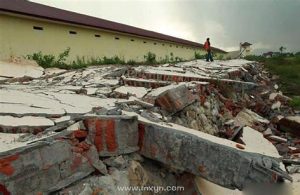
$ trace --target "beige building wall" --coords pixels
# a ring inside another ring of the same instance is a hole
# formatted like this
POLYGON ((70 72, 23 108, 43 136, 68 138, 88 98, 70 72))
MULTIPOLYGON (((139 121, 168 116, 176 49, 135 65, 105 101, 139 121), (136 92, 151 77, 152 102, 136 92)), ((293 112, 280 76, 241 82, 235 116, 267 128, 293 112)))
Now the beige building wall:
POLYGON ((40 51, 44 54, 48 54, 57 55, 63 52, 68 46, 71 49, 68 61, 76 60, 77 57, 87 59, 101 57, 110 57, 117 56, 127 61, 128 60, 143 61, 145 53, 151 52, 156 54, 158 60, 164 59, 167 54, 170 58, 172 52, 174 57, 179 57, 188 60, 193 59, 195 52, 203 54, 204 52, 202 49, 180 44, 163 41, 114 32, 113 32, 76 25, 61 23, 16 15, 11 15, 0 13, 0 39, 1 43, 0 54, 0 59, 7 59, 11 56, 24 56, 35 53, 40 51), (32 27, 42 27, 44 30, 36 30, 32 27), (73 31, 78 34, 70 34, 69 31, 73 31), (101 37, 96 37, 95 35, 99 35, 101 37))

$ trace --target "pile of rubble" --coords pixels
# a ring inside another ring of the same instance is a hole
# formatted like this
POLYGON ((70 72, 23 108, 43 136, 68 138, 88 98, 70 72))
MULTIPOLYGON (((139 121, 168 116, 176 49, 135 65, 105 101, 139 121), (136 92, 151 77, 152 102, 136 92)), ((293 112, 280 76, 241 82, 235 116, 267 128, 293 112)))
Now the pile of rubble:
MULTIPOLYGON (((258 185, 263 186, 272 183, 283 183, 295 192, 300 180, 300 115, 289 106, 290 99, 281 93, 272 76, 259 63, 243 60, 218 61, 211 63, 198 60, 173 64, 168 64, 157 66, 95 66, 78 70, 69 70, 51 69, 41 70, 43 75, 36 77, 36 71, 24 71, 22 77, 1 73, 0 108, 0 193, 5 194, 46 194, 50 193, 69 194, 151 194, 156 193, 167 194, 171 193, 184 194, 226 194, 249 190, 258 185), (169 189, 168 185, 176 188, 169 189), (139 187, 134 189, 125 187, 139 187)), ((2 69, 11 64, 1 62, 2 69)))

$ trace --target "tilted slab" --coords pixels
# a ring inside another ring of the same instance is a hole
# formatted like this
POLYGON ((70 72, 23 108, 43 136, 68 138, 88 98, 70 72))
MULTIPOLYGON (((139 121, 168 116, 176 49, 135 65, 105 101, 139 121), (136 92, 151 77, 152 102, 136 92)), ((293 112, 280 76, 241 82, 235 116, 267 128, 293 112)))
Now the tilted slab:
POLYGON ((154 88, 162 87, 170 84, 170 82, 154 80, 143 79, 139 78, 130 78, 122 77, 122 79, 125 85, 133 86, 137 87, 154 88))
POLYGON ((49 119, 44 117, 26 116, 22 117, 4 116, 0 116, 0 132, 19 133, 23 133, 28 132, 35 133, 35 134, 42 131, 48 127, 50 127, 54 125, 53 121, 49 119))
POLYGON ((2 143, 0 147, 4 146, 3 151, 1 148, 0 157, 0 193, 8 192, 11 194, 47 194, 50 192, 55 191, 87 176, 95 170, 94 165, 98 162, 94 159, 98 159, 98 154, 95 147, 91 146, 90 149, 82 153, 75 152, 74 147, 69 140, 53 140, 50 142, 46 140, 36 140, 31 143, 27 142, 21 142, 14 140, 16 137, 8 134, 4 139, 9 143, 2 143))
POLYGON ((167 90, 160 94, 155 100, 155 104, 159 106, 163 109, 171 113, 175 113, 181 110, 185 107, 189 105, 195 101, 195 99, 191 92, 190 92, 186 86, 186 85, 183 84, 167 90))
MULTIPOLYGON (((291 179, 288 174, 280 169, 280 159, 272 156, 263 155, 252 148, 227 140, 174 124, 168 124, 164 125, 151 122, 139 116, 139 141, 140 153, 147 157, 161 162, 167 165, 202 177, 212 182, 230 189, 239 189, 241 190, 251 184, 260 183, 274 183, 282 178, 291 179)), ((134 114, 127 112, 125 114, 134 114)))
POLYGON ((254 88, 258 86, 256 83, 240 81, 236 80, 227 79, 210 77, 208 76, 202 76, 192 73, 176 73, 168 71, 161 71, 149 69, 149 70, 140 71, 138 70, 133 70, 128 74, 131 76, 142 78, 159 80, 163 81, 182 82, 199 81, 203 81, 218 85, 221 85, 230 86, 239 91, 242 90, 249 90, 254 88))

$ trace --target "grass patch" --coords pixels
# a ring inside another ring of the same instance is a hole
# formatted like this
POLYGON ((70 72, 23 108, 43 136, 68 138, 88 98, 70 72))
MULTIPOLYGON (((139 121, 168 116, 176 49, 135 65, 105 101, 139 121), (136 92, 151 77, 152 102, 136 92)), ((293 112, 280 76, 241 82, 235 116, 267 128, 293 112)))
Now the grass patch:
POLYGON ((277 57, 266 59, 265 64, 266 68, 273 74, 278 75, 280 79, 280 83, 282 91, 287 94, 294 95, 300 95, 300 56, 295 56, 297 57, 277 57))
POLYGON ((300 95, 300 55, 296 55, 292 57, 280 56, 279 56, 268 58, 266 58, 262 56, 247 56, 246 59, 261 62, 263 63, 270 73, 274 74, 279 76, 279 82, 280 88, 285 94, 293 96, 296 95, 296 96, 300 95))
POLYGON ((61 53, 57 56, 46 54, 46 55, 41 52, 34 53, 31 55, 27 55, 26 58, 31 60, 35 60, 38 64, 44 68, 55 68, 53 67, 64 69, 78 69, 87 67, 91 65, 105 65, 112 64, 129 65, 150 64, 148 65, 158 64, 162 64, 176 62, 184 62, 184 60, 178 56, 174 57, 173 53, 170 53, 170 58, 167 54, 164 59, 160 58, 160 60, 157 60, 157 57, 155 53, 148 52, 144 57, 144 61, 140 61, 138 62, 134 60, 130 60, 126 61, 123 59, 117 56, 109 57, 104 56, 103 58, 92 58, 88 59, 84 57, 77 57, 73 62, 69 63, 66 62, 67 58, 68 57, 70 52, 70 48, 67 48, 66 50, 61 53))
POLYGON ((290 103, 290 107, 291 106, 295 109, 300 110, 300 96, 294 96, 291 101, 290 103))

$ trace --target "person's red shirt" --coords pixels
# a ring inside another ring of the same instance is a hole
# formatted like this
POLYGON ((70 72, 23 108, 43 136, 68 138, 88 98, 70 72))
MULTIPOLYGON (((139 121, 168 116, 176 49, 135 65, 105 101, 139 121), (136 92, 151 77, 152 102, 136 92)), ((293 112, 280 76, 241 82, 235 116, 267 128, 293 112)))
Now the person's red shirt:
POLYGON ((204 45, 204 49, 207 51, 211 49, 210 46, 210 44, 207 40, 204 45))

